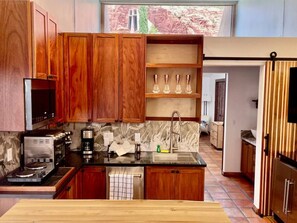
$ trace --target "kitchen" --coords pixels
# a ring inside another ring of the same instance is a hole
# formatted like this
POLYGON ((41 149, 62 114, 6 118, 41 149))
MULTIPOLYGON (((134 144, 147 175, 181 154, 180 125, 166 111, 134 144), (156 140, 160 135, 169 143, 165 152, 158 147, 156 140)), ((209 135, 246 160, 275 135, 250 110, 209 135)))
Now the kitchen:
MULTIPOLYGON (((272 49, 278 52, 281 57, 294 57, 295 53, 295 49, 294 48, 296 44, 294 39, 283 39, 285 38, 274 39, 266 38, 268 39, 255 38, 251 39, 247 38, 247 39, 244 38, 240 40, 230 38, 205 38, 204 47, 204 52, 207 57, 215 56, 230 57, 238 56, 242 56, 242 51, 247 54, 243 56, 258 57, 262 57, 266 58, 272 50, 272 49), (228 48, 227 52, 223 49, 228 48), (254 47, 256 46, 262 46, 260 47, 254 47)), ((15 133, 4 132, 5 140, 5 151, 7 147, 18 148, 18 147, 14 147, 19 144, 18 140, 12 137, 19 134, 15 133), (10 139, 14 139, 11 142, 10 139)), ((17 154, 13 154, 13 158, 14 162, 9 163, 8 168, 14 169, 18 166, 19 159, 17 154)), ((240 65, 240 63, 245 64, 251 64, 251 62, 228 61, 229 65, 240 65)), ((204 65, 211 66, 211 61, 204 61, 204 65)), ((236 166, 235 170, 231 169, 226 172, 237 172, 236 166)), ((78 128, 79 130, 78 124, 75 124, 72 128, 78 128)), ((256 63, 255 66, 263 66, 263 64, 256 63)), ((79 141, 79 136, 77 137, 72 137, 79 141)), ((125 132, 125 125, 121 131, 125 132)), ((229 161, 225 163, 231 164, 233 161, 229 161)), ((217 61, 215 66, 219 66, 218 65, 217 61)))

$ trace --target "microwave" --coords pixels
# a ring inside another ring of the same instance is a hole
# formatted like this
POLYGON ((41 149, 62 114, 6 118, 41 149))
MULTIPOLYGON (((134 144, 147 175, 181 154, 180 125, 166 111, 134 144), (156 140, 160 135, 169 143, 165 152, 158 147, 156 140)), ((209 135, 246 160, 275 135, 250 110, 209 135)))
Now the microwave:
POLYGON ((25 116, 26 130, 33 130, 47 125, 55 118, 56 104, 56 80, 34 79, 28 79, 24 79, 25 111, 25 116))

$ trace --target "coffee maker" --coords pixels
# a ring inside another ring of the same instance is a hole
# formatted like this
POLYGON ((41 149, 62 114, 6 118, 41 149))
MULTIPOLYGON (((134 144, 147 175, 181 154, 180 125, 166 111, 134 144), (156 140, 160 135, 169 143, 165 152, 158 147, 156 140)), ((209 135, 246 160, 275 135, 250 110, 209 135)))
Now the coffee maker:
POLYGON ((91 155, 93 154, 94 144, 94 129, 89 127, 87 127, 81 130, 81 150, 83 155, 91 155))

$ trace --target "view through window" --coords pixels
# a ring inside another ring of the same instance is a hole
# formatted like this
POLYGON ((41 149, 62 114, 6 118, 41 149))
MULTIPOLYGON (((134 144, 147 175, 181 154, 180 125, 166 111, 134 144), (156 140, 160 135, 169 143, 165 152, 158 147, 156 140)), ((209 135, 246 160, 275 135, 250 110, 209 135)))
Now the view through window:
POLYGON ((160 34, 201 34, 207 36, 231 36, 233 27, 233 6, 179 6, 157 5, 120 5, 104 5, 104 33, 131 33, 160 34))

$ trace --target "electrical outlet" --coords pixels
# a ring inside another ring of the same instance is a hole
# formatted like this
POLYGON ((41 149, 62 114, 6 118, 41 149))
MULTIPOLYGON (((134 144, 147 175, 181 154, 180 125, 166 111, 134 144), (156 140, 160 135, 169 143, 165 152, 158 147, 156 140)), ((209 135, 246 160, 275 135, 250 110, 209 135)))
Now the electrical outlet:
POLYGON ((13 159, 12 152, 12 148, 9 148, 7 151, 7 162, 9 162, 13 159))
POLYGON ((140 138, 140 133, 135 133, 135 142, 136 144, 140 143, 141 139, 140 138))

